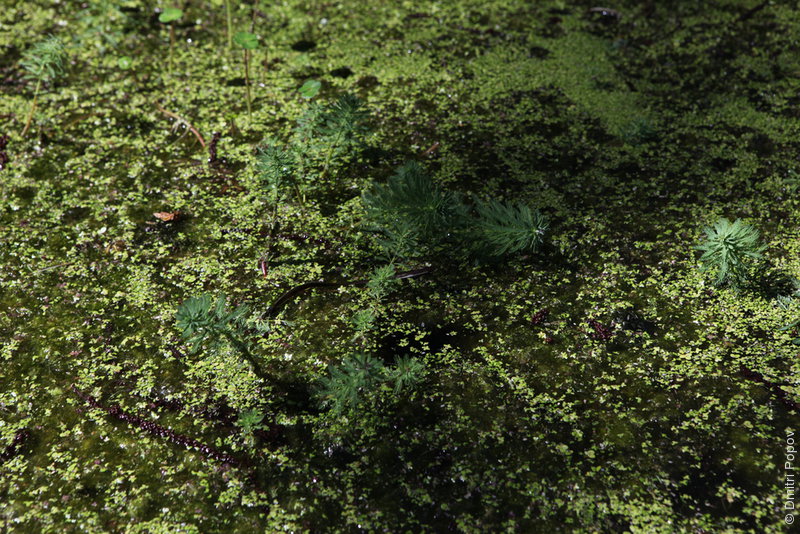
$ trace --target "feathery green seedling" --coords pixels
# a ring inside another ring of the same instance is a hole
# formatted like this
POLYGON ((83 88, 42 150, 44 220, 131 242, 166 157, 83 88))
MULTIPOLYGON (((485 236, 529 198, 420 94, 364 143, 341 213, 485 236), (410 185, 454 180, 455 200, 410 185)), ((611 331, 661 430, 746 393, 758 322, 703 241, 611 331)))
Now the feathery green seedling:
POLYGON ((341 365, 334 365, 329 368, 329 376, 320 379, 320 385, 318 394, 324 403, 329 404, 335 413, 341 413, 350 408, 354 408, 359 405, 364 394, 378 387, 385 377, 385 368, 382 362, 370 354, 358 353, 346 358, 341 365))
POLYGON ((37 105, 38 96, 43 83, 51 81, 57 76, 63 73, 63 65, 66 58, 66 53, 62 42, 56 36, 50 36, 42 42, 38 43, 25 53, 20 63, 27 72, 26 78, 36 80, 33 100, 23 129, 21 133, 23 137, 27 134, 37 105))
POLYGON ((542 214, 524 204, 502 202, 495 200, 475 202, 474 215, 457 194, 438 188, 418 162, 409 162, 399 168, 386 184, 375 184, 361 196, 366 212, 366 225, 383 236, 377 243, 393 258, 410 258, 434 251, 446 243, 450 245, 449 253, 453 253, 453 246, 465 253, 493 257, 525 251, 536 251, 548 226, 542 214))
POLYGON ((261 184, 267 190, 270 202, 274 205, 280 201, 282 190, 287 183, 291 183, 296 187, 296 182, 294 178, 296 167, 293 154, 273 140, 269 139, 257 149, 256 162, 256 167, 261 184))
POLYGON ((542 242, 543 236, 548 226, 547 222, 540 212, 520 203, 507 203, 494 200, 486 202, 480 201, 476 203, 476 211, 478 216, 475 222, 476 251, 480 254, 486 254, 490 256, 499 256, 524 251, 534 252, 542 242))
POLYGON ((417 359, 407 356, 400 356, 395 359, 395 367, 388 372, 388 378, 393 384, 394 393, 397 394, 402 390, 414 388, 422 378, 425 370, 424 364, 417 359))
POLYGON ((365 191, 362 198, 366 211, 367 223, 382 233, 385 239, 380 243, 392 256, 409 257, 426 251, 418 249, 421 246, 427 249, 444 241, 462 226, 467 216, 467 208, 456 194, 443 190, 434 184, 430 177, 418 163, 411 161, 398 168, 395 174, 384 184, 374 184, 372 188, 365 191))
POLYGON ((423 378, 426 369, 422 362, 409 356, 396 356, 394 367, 388 368, 379 360, 370 354, 357 353, 346 358, 341 365, 330 366, 328 376, 321 379, 318 388, 318 396, 323 403, 329 405, 334 413, 340 414, 348 410, 357 408, 365 395, 377 390, 384 384, 390 385, 395 395, 404 390, 413 389, 423 378))
POLYGON ((700 260, 703 271, 716 272, 715 285, 720 286, 728 284, 735 288, 739 288, 747 282, 753 262, 762 258, 762 252, 766 247, 761 244, 758 230, 753 226, 738 219, 732 223, 725 217, 716 222, 714 226, 705 228, 706 240, 700 245, 694 248, 703 252, 700 260))
POLYGON ((319 130, 330 142, 323 166, 321 177, 326 176, 333 156, 340 150, 356 143, 358 138, 367 132, 366 122, 368 115, 357 96, 346 94, 341 97, 320 116, 319 130))
POLYGON ((189 345, 192 353, 196 353, 205 346, 214 349, 226 340, 250 365, 257 376, 263 376, 259 364, 251 352, 242 332, 245 319, 251 310, 245 306, 240 306, 230 311, 226 309, 226 296, 220 295, 215 303, 210 295, 206 294, 188 299, 181 304, 176 315, 176 324, 184 339, 189 345))
POLYGON ((249 51, 257 48, 258 44, 258 39, 256 35, 246 32, 237 32, 233 38, 234 42, 243 49, 243 57, 245 77, 246 96, 248 113, 248 119, 251 120, 251 99, 250 90, 249 67, 249 51))
POLYGON ((166 7, 159 16, 159 22, 169 25, 170 38, 170 42, 168 60, 169 71, 171 74, 172 66, 173 51, 175 39, 174 25, 172 23, 180 19, 183 15, 182 10, 172 7, 166 7))
POLYGON ((365 340, 367 335, 374 327, 375 322, 382 310, 381 304, 388 294, 398 282, 394 266, 390 264, 375 269, 371 275, 367 283, 367 290, 366 294, 367 300, 366 307, 355 312, 353 316, 352 320, 356 333, 354 339, 360 339, 365 340))
POLYGON ((254 409, 248 409, 241 412, 240 413, 237 420, 237 425, 242 429, 242 433, 245 439, 246 444, 252 448, 255 444, 255 439, 254 432, 264 428, 262 424, 261 424, 265 416, 261 411, 254 409))

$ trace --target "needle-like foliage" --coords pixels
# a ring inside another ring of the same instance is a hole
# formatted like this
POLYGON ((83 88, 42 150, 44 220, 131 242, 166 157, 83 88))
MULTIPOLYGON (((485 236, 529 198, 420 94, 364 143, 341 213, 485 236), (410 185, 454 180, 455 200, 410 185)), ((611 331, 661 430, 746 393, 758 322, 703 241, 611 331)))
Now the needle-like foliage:
POLYGON ((273 142, 269 142, 259 147, 256 159, 256 166, 262 185, 268 193, 270 201, 274 203, 280 200, 282 187, 290 183, 294 184, 294 178, 296 170, 295 165, 295 159, 292 153, 284 148, 273 142))
POLYGON ((66 59, 66 54, 64 46, 61 40, 55 36, 49 36, 48 38, 34 45, 31 49, 24 53, 20 63, 27 71, 26 76, 30 79, 43 82, 51 81, 63 73, 63 66, 66 59))
POLYGON ((343 412, 350 408, 355 408, 360 404, 363 394, 377 387, 385 377, 385 368, 382 362, 369 354, 357 353, 345 359, 341 365, 331 366, 329 370, 329 375, 321 380, 319 394, 323 401, 331 406, 334 412, 339 413, 343 412))
POLYGON ((215 350, 221 343, 228 342, 235 349, 251 364, 255 373, 260 376, 261 371, 257 361, 250 351, 242 332, 246 316, 251 312, 247 306, 239 306, 231 310, 227 310, 225 295, 219 296, 215 302, 209 294, 187 299, 179 308, 176 315, 176 324, 184 339, 189 345, 192 353, 197 353, 205 346, 215 350))
POLYGON ((762 258, 762 253, 765 247, 761 244, 758 230, 753 226, 738 219, 732 223, 725 217, 716 222, 714 226, 705 228, 706 240, 696 248, 703 252, 700 261, 702 265, 702 270, 716 273, 715 285, 720 286, 728 284, 735 288, 741 287, 748 279, 753 262, 762 258))
POLYGON ((417 162, 411 161, 398 168, 395 174, 384 184, 376 184, 370 189, 364 192, 363 199, 368 222, 383 234, 385 246, 398 256, 406 256, 412 254, 411 245, 419 244, 425 247, 435 246, 447 238, 454 230, 464 224, 467 214, 467 208, 456 194, 439 188, 417 162))
POLYGON ((533 252, 538 248, 548 227, 547 221, 539 211, 520 203, 494 201, 476 201, 473 212, 456 193, 439 188, 417 162, 409 162, 399 168, 386 184, 375 184, 361 196, 365 207, 367 226, 381 234, 378 244, 392 257, 409 258, 433 252, 446 242, 448 255, 458 250, 480 257, 494 257, 525 251, 533 252))
POLYGON ((42 84, 52 80, 63 73, 63 66, 67 56, 64 46, 60 39, 53 35, 38 43, 25 53, 20 63, 26 70, 26 77, 36 81, 33 100, 21 135, 25 136, 30 126, 33 115, 36 109, 38 96, 42 84))
POLYGON ((362 401, 365 394, 376 390, 383 384, 390 384, 395 395, 404 390, 411 389, 422 379, 425 368, 422 362, 409 356, 401 356, 396 358, 394 367, 387 368, 382 362, 370 354, 358 353, 346 358, 340 365, 334 365, 329 368, 329 375, 321 380, 318 393, 324 404, 328 404, 335 413, 342 413, 350 409, 356 408, 362 401))
POLYGON ((493 200, 486 202, 480 202, 476 203, 477 218, 475 222, 475 244, 477 251, 492 256, 499 256, 523 251, 534 252, 542 242, 544 234, 548 227, 548 223, 540 212, 520 203, 503 202, 493 200))
POLYGON ((396 358, 395 362, 395 366, 389 373, 389 377, 393 384, 394 393, 396 394, 403 390, 413 388, 421 379, 425 369, 424 365, 420 360, 407 356, 401 356, 396 358))
POLYGON ((369 114, 358 97, 350 94, 345 94, 321 113, 318 119, 318 131, 324 136, 337 138, 342 143, 349 143, 353 141, 360 135, 365 134, 368 130, 366 124, 369 114))

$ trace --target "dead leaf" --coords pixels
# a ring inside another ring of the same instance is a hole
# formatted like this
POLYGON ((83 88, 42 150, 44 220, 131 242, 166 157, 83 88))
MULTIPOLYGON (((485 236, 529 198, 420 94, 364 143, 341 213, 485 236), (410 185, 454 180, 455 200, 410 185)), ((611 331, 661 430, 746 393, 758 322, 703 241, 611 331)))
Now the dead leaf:
POLYGON ((179 218, 180 214, 179 212, 156 212, 152 215, 161 221, 168 222, 175 221, 179 218))

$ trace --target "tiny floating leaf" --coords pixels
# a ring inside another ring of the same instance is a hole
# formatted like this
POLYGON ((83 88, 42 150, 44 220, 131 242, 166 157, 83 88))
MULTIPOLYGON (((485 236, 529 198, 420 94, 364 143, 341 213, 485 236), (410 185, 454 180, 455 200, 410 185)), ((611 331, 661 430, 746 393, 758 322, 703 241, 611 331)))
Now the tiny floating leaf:
POLYGON ((258 47, 258 39, 256 35, 248 32, 237 32, 233 38, 234 42, 243 48, 247 50, 252 50, 258 47))
POLYGON ((177 20, 181 18, 184 12, 180 9, 172 7, 166 7, 163 11, 159 16, 159 22, 166 24, 177 20))
POLYGON ((299 90, 300 94, 304 98, 310 99, 317 95, 321 87, 321 82, 314 80, 308 80, 303 84, 299 90))

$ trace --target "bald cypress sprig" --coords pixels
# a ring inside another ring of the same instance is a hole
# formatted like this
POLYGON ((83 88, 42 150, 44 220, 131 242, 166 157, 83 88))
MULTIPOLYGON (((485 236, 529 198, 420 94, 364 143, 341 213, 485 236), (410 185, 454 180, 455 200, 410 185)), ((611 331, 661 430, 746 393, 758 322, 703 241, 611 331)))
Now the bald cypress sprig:
POLYGON ((714 282, 716 286, 729 285, 735 289, 740 288, 748 281, 751 270, 755 263, 763 257, 762 252, 766 247, 761 243, 759 231, 753 226, 738 219, 732 223, 726 218, 721 218, 714 225, 705 228, 706 240, 695 248, 703 252, 700 261, 702 265, 701 269, 706 272, 710 272, 716 275, 714 282))
POLYGON ((51 36, 35 45, 31 49, 24 53, 20 64, 26 71, 26 78, 36 81, 33 100, 21 135, 24 137, 29 129, 37 104, 38 97, 42 84, 53 80, 63 73, 65 63, 67 56, 64 46, 61 40, 55 36, 51 36))

